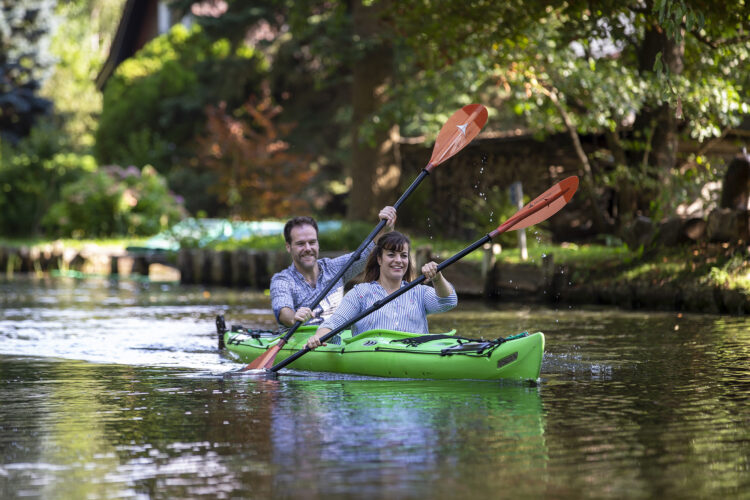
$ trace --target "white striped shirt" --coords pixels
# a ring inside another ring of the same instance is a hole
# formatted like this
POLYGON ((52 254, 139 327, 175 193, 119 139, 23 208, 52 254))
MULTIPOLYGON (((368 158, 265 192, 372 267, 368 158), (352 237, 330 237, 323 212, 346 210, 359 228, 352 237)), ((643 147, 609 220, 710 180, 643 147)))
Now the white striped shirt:
MULTIPOLYGON (((351 328, 353 336, 365 331, 376 329, 385 329, 424 334, 429 333, 427 319, 428 314, 448 311, 457 305, 457 296, 454 288, 448 297, 439 297, 432 286, 418 285, 401 295, 357 322, 351 328)), ((332 315, 319 326, 334 330, 346 324, 353 318, 369 308, 376 302, 388 296, 386 290, 376 281, 356 285, 344 297, 342 302, 332 315)), ((402 282, 403 287, 407 282, 402 282)))

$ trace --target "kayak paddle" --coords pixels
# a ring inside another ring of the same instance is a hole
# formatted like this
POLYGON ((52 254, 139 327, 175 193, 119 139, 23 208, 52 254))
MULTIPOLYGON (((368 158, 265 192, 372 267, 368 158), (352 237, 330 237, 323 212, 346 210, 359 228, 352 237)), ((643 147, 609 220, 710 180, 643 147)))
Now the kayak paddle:
MULTIPOLYGON (((522 208, 505 222, 476 242, 439 264, 437 268, 438 272, 472 252, 503 232, 517 230, 543 221, 555 214, 570 201, 578 187, 578 177, 571 176, 556 184, 522 208)), ((397 297, 426 280, 426 276, 422 275, 374 304, 341 327, 332 330, 320 338, 321 343, 333 337, 361 319, 382 307, 397 297)), ((276 372, 312 350, 305 346, 304 348, 270 368, 270 372, 276 372)))
MULTIPOLYGON (((393 205, 397 210, 401 205, 431 171, 446 160, 453 156, 471 142, 478 134, 487 121, 488 113, 485 107, 479 104, 472 104, 463 107, 454 113, 442 127, 436 139, 430 160, 410 186, 393 205)), ((326 296, 352 264, 359 259, 364 250, 382 229, 387 222, 383 218, 355 251, 346 263, 327 285, 313 300, 309 308, 314 309, 326 296)), ((241 370, 267 369, 273 365, 276 355, 303 322, 297 321, 287 332, 278 343, 248 365, 241 370)))

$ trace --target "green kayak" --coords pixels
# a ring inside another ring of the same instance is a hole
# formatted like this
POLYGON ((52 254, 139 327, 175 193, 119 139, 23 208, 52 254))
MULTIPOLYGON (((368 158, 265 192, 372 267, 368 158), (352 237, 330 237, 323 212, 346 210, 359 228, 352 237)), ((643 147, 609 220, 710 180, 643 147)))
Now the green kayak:
MULTIPOLYGON (((493 380, 500 379, 535 380, 539 378, 544 348, 544 333, 525 333, 489 341, 463 338, 455 335, 455 331, 443 334, 417 334, 386 330, 371 330, 352 337, 350 330, 343 332, 335 344, 330 342, 304 355, 290 364, 289 368, 308 371, 343 373, 370 376, 427 379, 472 379, 493 380)), ((217 318, 219 341, 243 363, 249 363, 278 343, 284 333, 254 331, 235 326, 227 330, 217 318)), ((280 362, 304 347, 307 338, 315 332, 316 326, 303 326, 298 329, 276 356, 275 363, 280 362)))

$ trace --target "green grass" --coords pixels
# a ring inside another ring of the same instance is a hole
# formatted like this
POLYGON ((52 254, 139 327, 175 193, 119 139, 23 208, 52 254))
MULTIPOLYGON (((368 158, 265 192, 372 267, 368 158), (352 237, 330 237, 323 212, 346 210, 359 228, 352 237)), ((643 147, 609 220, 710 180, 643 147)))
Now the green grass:
POLYGON ((55 243, 59 243, 66 247, 79 249, 89 245, 95 245, 105 247, 125 247, 131 245, 143 245, 148 238, 146 237, 139 237, 135 238, 109 238, 87 239, 78 239, 66 238, 53 240, 41 238, 0 238, 0 246, 15 247, 32 247, 43 246, 55 243))

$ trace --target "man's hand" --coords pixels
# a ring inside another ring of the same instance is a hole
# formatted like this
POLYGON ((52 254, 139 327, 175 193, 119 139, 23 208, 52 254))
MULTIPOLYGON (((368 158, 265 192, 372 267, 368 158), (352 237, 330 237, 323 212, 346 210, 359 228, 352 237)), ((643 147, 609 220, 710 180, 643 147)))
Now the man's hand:
POLYGON ((298 321, 304 323, 315 316, 313 310, 307 307, 300 307, 296 312, 294 316, 295 323, 298 321))
POLYGON ((379 213, 379 219, 386 220, 386 225, 382 233, 388 232, 392 231, 395 227, 397 217, 397 213, 395 208, 391 206, 385 206, 379 213))

